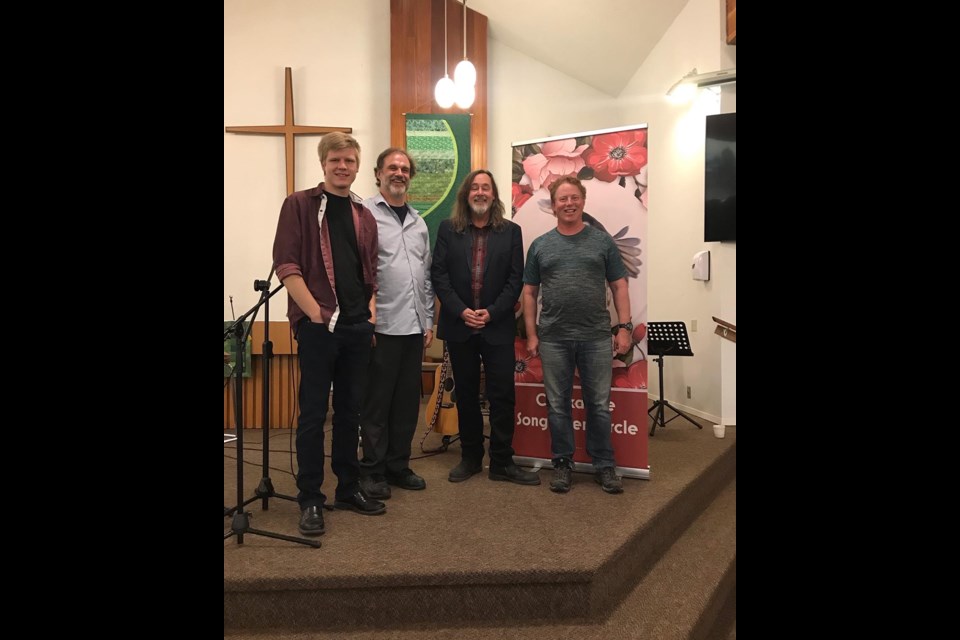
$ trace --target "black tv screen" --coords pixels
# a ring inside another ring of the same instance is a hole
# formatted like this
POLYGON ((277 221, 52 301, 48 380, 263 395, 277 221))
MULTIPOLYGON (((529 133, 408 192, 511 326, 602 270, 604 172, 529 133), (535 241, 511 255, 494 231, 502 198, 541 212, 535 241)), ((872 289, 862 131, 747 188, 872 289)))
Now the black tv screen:
POLYGON ((736 113, 706 115, 705 158, 705 188, 704 241, 736 241, 736 113))

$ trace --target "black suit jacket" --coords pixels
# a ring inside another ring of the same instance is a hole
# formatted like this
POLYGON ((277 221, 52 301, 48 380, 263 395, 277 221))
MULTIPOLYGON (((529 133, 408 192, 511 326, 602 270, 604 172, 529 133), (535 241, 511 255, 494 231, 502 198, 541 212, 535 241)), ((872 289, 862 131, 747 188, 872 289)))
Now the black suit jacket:
MULTIPOLYGON (((507 220, 502 231, 490 230, 484 261, 480 308, 489 310, 491 321, 480 331, 489 344, 507 344, 513 342, 515 333, 514 307, 520 296, 522 288, 523 260, 522 232, 519 226, 507 220)), ((471 272, 473 233, 469 228, 462 233, 456 233, 449 219, 441 222, 434 251, 431 271, 433 288, 441 303, 437 337, 452 342, 465 342, 473 333, 460 316, 466 308, 473 308, 473 296, 471 286, 471 272)))

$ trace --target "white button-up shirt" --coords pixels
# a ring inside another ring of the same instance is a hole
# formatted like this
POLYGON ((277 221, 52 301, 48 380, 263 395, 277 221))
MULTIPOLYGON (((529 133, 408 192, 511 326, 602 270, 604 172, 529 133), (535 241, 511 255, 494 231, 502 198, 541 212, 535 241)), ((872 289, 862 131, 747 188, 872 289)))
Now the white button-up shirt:
POLYGON ((430 246, 429 230, 416 209, 407 204, 408 212, 401 226, 399 218, 381 193, 363 201, 364 206, 371 211, 378 225, 378 265, 377 276, 378 288, 376 304, 376 332, 391 335, 405 335, 420 334, 433 329, 434 309, 434 294, 430 276, 432 256, 430 246))

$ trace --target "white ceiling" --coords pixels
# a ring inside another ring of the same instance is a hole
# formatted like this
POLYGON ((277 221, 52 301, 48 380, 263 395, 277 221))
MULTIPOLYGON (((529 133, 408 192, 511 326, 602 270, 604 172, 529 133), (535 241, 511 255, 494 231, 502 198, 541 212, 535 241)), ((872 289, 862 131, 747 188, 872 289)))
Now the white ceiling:
POLYGON ((467 0, 467 7, 487 16, 489 37, 612 96, 618 96, 689 0, 467 0))

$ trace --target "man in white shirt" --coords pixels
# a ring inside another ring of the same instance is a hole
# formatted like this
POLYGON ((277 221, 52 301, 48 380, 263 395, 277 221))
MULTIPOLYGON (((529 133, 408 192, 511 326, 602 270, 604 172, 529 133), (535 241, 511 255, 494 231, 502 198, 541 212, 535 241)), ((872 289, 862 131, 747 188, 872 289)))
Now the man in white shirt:
POLYGON ((380 153, 374 172, 380 193, 364 201, 364 206, 372 212, 377 223, 379 244, 377 274, 379 290, 376 302, 376 329, 365 394, 361 409, 361 437, 363 456, 360 462, 363 490, 371 498, 386 499, 391 497, 390 485, 410 490, 420 490, 426 487, 425 480, 410 469, 411 444, 419 418, 421 368, 424 350, 433 340, 434 294, 430 277, 431 257, 429 230, 417 211, 406 203, 407 190, 416 172, 414 160, 402 149, 391 147, 380 153))

